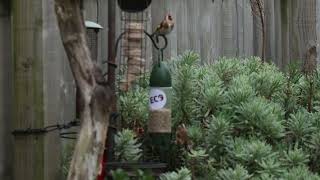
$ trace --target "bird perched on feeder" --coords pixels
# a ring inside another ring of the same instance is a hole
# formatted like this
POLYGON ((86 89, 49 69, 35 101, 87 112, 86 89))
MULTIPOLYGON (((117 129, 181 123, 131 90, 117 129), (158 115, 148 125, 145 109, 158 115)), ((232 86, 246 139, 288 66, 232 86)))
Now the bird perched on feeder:
POLYGON ((161 35, 166 35, 168 34, 173 30, 174 26, 174 22, 172 17, 171 14, 167 14, 163 20, 157 27, 153 34, 152 35, 156 37, 157 43, 158 41, 158 36, 161 35))

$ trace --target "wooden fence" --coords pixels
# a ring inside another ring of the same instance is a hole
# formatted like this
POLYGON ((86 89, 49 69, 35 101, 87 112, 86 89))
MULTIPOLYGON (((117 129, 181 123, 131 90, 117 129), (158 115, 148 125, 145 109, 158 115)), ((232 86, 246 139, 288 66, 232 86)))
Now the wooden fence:
MULTIPOLYGON (((260 56, 261 52, 262 39, 261 37, 262 29, 261 24, 257 16, 253 15, 249 0, 213 0, 203 0, 199 1, 191 0, 154 0, 151 9, 151 18, 152 30, 156 27, 157 23, 163 18, 164 14, 168 12, 172 14, 176 21, 176 25, 174 30, 169 37, 170 41, 169 49, 167 52, 167 57, 178 55, 189 49, 199 53, 204 62, 212 62, 219 57, 224 56, 235 56, 242 57, 255 55, 260 56)), ((304 60, 308 49, 312 46, 318 46, 317 39, 320 31, 319 24, 319 9, 320 3, 315 0, 264 0, 264 9, 266 21, 266 56, 267 60, 272 61, 283 68, 290 60, 304 60)))

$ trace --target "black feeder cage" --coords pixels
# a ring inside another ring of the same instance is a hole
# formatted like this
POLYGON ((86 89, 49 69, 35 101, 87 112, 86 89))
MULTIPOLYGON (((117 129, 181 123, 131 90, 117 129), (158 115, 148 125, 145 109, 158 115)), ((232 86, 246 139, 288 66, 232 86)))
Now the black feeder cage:
MULTIPOLYGON (((152 34, 147 33, 149 17, 148 11, 144 11, 150 6, 152 0, 117 0, 119 8, 121 9, 121 31, 122 31, 116 40, 115 47, 115 56, 117 56, 117 51, 119 47, 119 55, 116 64, 118 75, 115 84, 118 94, 125 92, 134 87, 141 80, 145 79, 146 70, 149 65, 146 60, 147 58, 147 49, 148 45, 147 40, 149 38, 157 49, 162 52, 167 47, 167 39, 163 36, 165 43, 164 47, 159 47, 155 42, 152 34)), ((167 169, 167 163, 164 163, 156 161, 151 161, 146 157, 142 157, 142 162, 116 162, 114 158, 114 136, 118 130, 109 126, 107 142, 107 161, 106 165, 107 179, 111 179, 111 171, 120 168, 126 171, 132 179, 136 179, 135 175, 136 169, 139 169, 152 172, 153 176, 157 177, 167 169)), ((113 113, 110 118, 119 122, 121 122, 121 113, 113 113)))
POLYGON ((95 22, 91 21, 85 21, 85 25, 86 29, 87 37, 88 46, 90 51, 92 60, 96 62, 97 62, 98 58, 98 34, 101 29, 103 29, 103 27, 95 22))
MULTIPOLYGON (((98 34, 101 29, 103 29, 103 27, 95 22, 91 21, 85 21, 85 25, 86 29, 87 39, 88 47, 90 51, 91 57, 94 62, 97 62, 98 60, 98 34)), ((80 114, 81 104, 81 99, 80 94, 77 87, 76 94, 76 118, 79 118, 80 114)))
POLYGON ((140 12, 144 10, 151 4, 151 0, 118 0, 118 4, 121 10, 127 12, 134 13, 136 12, 140 12))

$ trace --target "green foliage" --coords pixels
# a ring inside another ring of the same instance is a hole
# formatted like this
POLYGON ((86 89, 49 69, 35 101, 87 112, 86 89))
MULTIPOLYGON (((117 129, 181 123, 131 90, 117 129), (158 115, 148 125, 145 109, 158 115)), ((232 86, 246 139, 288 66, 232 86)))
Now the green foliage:
POLYGON ((269 65, 266 63, 262 63, 260 58, 258 57, 250 57, 245 59, 240 59, 244 62, 243 63, 244 74, 249 75, 253 73, 256 73, 260 71, 265 67, 263 66, 269 65))
POLYGON ((281 118, 283 113, 280 106, 274 103, 268 101, 259 97, 256 97, 250 101, 242 104, 237 110, 236 125, 239 130, 244 133, 248 135, 254 136, 263 137, 270 140, 274 140, 280 138, 284 135, 284 128, 283 123, 281 118))
POLYGON ((257 91, 258 94, 268 99, 270 99, 276 95, 278 93, 280 93, 284 86, 283 87, 285 80, 283 74, 275 67, 271 65, 265 65, 263 69, 262 67, 258 72, 255 72, 249 75, 252 83, 253 88, 257 91))
POLYGON ((187 166, 188 169, 190 169, 193 175, 193 177, 200 177, 207 174, 210 170, 210 166, 208 163, 208 159, 209 155, 207 154, 205 149, 199 149, 195 150, 191 150, 191 151, 187 153, 187 156, 185 162, 187 166))
POLYGON ((204 141, 204 134, 201 127, 198 125, 190 125, 192 126, 188 126, 187 129, 188 136, 192 142, 193 146, 197 146, 195 147, 202 145, 204 141))
POLYGON ((219 171, 218 174, 217 180, 248 180, 252 177, 251 176, 248 172, 243 166, 239 165, 237 165, 234 169, 230 168, 226 170, 223 170, 225 169, 219 171))
POLYGON ((287 71, 285 75, 285 84, 283 88, 282 92, 278 93, 275 98, 274 97, 276 103, 277 102, 281 104, 284 108, 285 112, 285 118, 288 119, 289 115, 294 112, 298 110, 300 107, 299 103, 298 105, 299 99, 299 93, 298 82, 299 80, 302 76, 299 69, 296 64, 290 64, 287 71))
POLYGON ((182 123, 189 124, 195 116, 195 103, 194 99, 196 98, 197 92, 197 79, 196 81, 197 76, 199 57, 196 53, 188 52, 183 55, 177 60, 172 60, 171 64, 168 65, 169 69, 171 70, 173 82, 173 91, 174 89, 173 97, 173 101, 172 99, 174 109, 173 110, 173 115, 174 125, 182 123))
POLYGON ((305 110, 303 109, 294 114, 291 114, 289 119, 287 123, 287 127, 288 129, 287 133, 292 143, 296 143, 303 144, 305 143, 311 138, 312 134, 315 130, 312 123, 312 115, 305 110))
POLYGON ((296 146, 292 149, 290 149, 286 152, 284 154, 283 164, 288 168, 290 168, 302 166, 307 165, 307 164, 309 160, 308 157, 310 156, 307 154, 301 149, 296 146))
POLYGON ((217 86, 211 86, 213 87, 208 87, 208 88, 204 90, 203 94, 204 104, 206 108, 207 106, 208 112, 213 112, 217 110, 223 103, 225 99, 225 97, 224 92, 222 88, 217 86))
POLYGON ((225 154, 226 154, 228 145, 230 143, 231 139, 232 128, 233 128, 230 122, 225 118, 221 116, 217 117, 212 116, 212 118, 210 122, 206 136, 206 145, 208 149, 209 154, 214 158, 220 161, 219 162, 219 163, 224 164, 225 159, 223 159, 225 154))
POLYGON ((315 133, 314 133, 311 138, 310 143, 308 145, 310 156, 310 167, 313 171, 318 172, 320 171, 320 163, 319 165, 320 157, 320 133, 319 131, 315 133))
POLYGON ((114 180, 128 180, 130 179, 127 173, 121 169, 118 169, 114 171, 111 171, 112 177, 114 180))
MULTIPOLYGON (((128 180, 132 179, 130 178, 128 173, 121 169, 118 169, 114 171, 111 171, 111 173, 113 180, 128 180)), ((155 180, 155 178, 150 174, 140 170, 137 170, 136 174, 137 178, 137 179, 142 180, 155 180)))
POLYGON ((229 106, 237 106, 243 103, 244 103, 248 102, 254 98, 256 94, 250 83, 250 80, 248 76, 244 75, 242 75, 235 77, 231 82, 231 84, 228 90, 227 95, 229 106))
POLYGON ((284 175, 283 179, 288 180, 319 180, 320 178, 320 177, 316 175, 311 173, 306 166, 300 166, 288 170, 284 175))
MULTIPOLYGON (((179 163, 173 159, 169 167, 173 169, 178 169, 185 166, 190 170, 184 169, 163 175, 161 179, 178 179, 182 177, 197 179, 251 179, 255 180, 292 179, 319 179, 316 173, 320 172, 320 116, 320 70, 308 75, 303 74, 297 65, 290 65, 286 72, 281 72, 275 65, 261 62, 260 58, 252 57, 243 59, 229 58, 221 58, 213 64, 201 66, 199 55, 192 52, 187 52, 175 59, 167 62, 169 68, 172 74, 173 86, 172 112, 173 130, 183 122, 187 128, 189 148, 182 148, 173 143, 170 152, 175 159, 179 159, 179 163)), ((131 97, 125 101, 128 108, 122 111, 130 122, 146 122, 146 113, 141 113, 145 110, 134 110, 145 108, 146 96, 146 87, 142 82, 141 96, 139 104, 134 100, 138 93, 125 96, 131 97)), ((140 91, 138 86, 133 92, 140 91)))
POLYGON ((216 62, 213 67, 218 76, 223 82, 225 86, 228 86, 229 82, 236 76, 239 75, 240 72, 242 72, 243 66, 241 66, 241 61, 240 61, 237 59, 231 59, 223 58, 216 62))
POLYGON ((148 97, 148 93, 147 89, 139 88, 126 92, 123 92, 119 98, 120 104, 121 109, 120 110, 122 117, 124 121, 124 126, 128 128, 132 128, 137 126, 141 126, 143 127, 147 121, 148 117, 148 100, 147 102, 148 97))
POLYGON ((272 147, 272 146, 263 141, 258 140, 253 138, 249 139, 237 138, 233 141, 233 144, 230 150, 230 152, 232 156, 232 162, 234 163, 243 165, 250 173, 254 173, 259 171, 268 170, 264 168, 268 167, 270 171, 272 165, 273 167, 277 165, 270 163, 276 163, 270 159, 276 158, 277 154, 277 153, 273 152, 272 147))
POLYGON ((160 180, 191 180, 191 171, 186 168, 182 168, 177 171, 165 173, 160 176, 160 180))
POLYGON ((142 150, 140 149, 141 145, 136 138, 134 132, 131 130, 125 129, 120 132, 117 133, 115 137, 115 156, 117 160, 122 161, 135 161, 139 160, 142 154, 142 150))
POLYGON ((199 117, 205 117, 205 118, 211 115, 216 112, 221 110, 223 104, 225 104, 226 100, 226 95, 225 90, 226 90, 223 84, 223 81, 221 81, 215 71, 212 70, 213 66, 206 66, 206 67, 202 69, 202 75, 197 82, 199 89, 198 93, 194 100, 196 103, 196 112, 202 114, 202 116, 196 116, 199 117))
POLYGON ((284 173, 284 169, 281 167, 281 163, 279 162, 277 158, 273 157, 268 157, 260 162, 259 165, 261 169, 261 170, 256 171, 260 174, 261 178, 272 177, 276 178, 280 176, 284 173))

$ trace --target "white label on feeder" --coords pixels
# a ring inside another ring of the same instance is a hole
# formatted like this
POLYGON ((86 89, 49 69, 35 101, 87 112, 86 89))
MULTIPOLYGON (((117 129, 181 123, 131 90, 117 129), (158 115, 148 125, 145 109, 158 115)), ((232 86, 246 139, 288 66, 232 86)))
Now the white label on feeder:
POLYGON ((166 95, 164 91, 160 89, 153 88, 150 90, 149 101, 149 106, 152 110, 156 110, 160 109, 164 107, 167 101, 167 99, 166 95))

